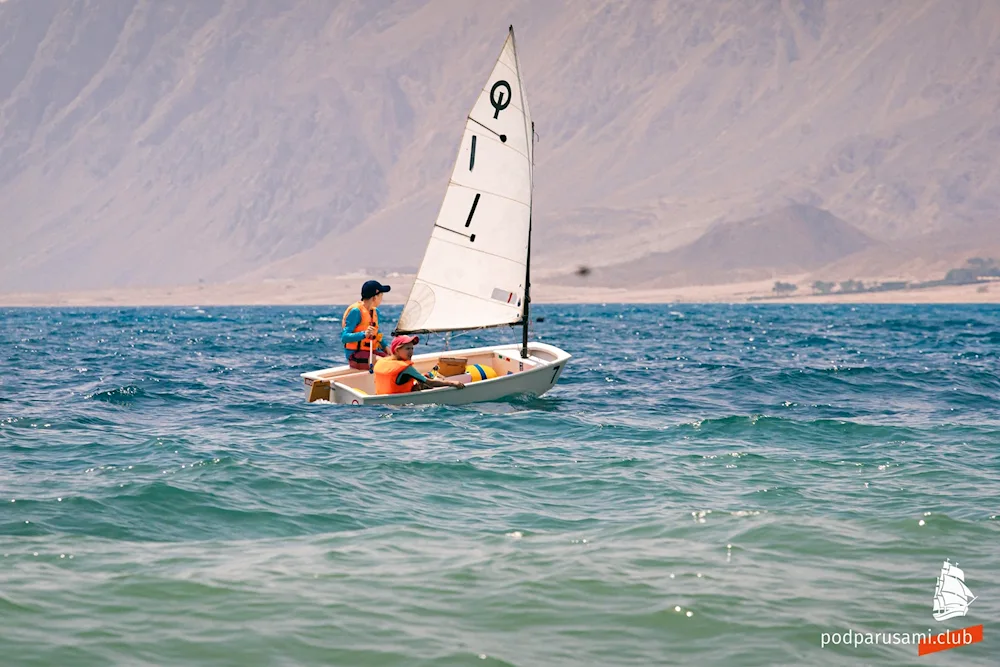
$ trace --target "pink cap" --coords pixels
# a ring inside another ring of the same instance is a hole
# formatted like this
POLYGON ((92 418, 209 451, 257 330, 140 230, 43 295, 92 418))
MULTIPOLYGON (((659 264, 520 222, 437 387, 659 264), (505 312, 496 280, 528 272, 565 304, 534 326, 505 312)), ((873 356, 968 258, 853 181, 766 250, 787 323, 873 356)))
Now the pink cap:
POLYGON ((408 335, 402 335, 400 336, 396 336, 392 341, 389 348, 391 353, 395 354, 398 347, 405 344, 411 343, 417 344, 419 341, 419 337, 415 335, 412 336, 408 335))

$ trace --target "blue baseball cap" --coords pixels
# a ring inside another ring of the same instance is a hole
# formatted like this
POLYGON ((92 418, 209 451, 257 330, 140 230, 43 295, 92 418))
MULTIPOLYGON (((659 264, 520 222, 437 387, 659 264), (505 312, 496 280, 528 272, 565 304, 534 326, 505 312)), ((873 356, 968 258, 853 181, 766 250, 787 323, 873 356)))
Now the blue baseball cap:
POLYGON ((367 299, 373 297, 380 293, 386 293, 392 290, 390 286, 381 284, 377 281, 373 280, 369 280, 362 285, 361 292, 361 299, 367 299))

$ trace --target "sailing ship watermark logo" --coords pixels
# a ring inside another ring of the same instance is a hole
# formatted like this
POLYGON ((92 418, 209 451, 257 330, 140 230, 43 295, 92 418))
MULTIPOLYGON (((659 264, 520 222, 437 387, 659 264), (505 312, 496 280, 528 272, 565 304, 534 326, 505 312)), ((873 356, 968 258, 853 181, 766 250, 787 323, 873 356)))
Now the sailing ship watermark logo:
POLYGON ((936 621, 943 621, 960 616, 965 616, 971 603, 977 599, 965 583, 965 573, 956 565, 952 565, 948 559, 944 562, 936 584, 933 603, 933 616, 936 621))
MULTIPOLYGON (((849 629, 844 632, 822 632, 820 640, 821 649, 831 644, 858 647, 864 645, 895 645, 916 644, 918 657, 929 654, 978 643, 983 641, 983 624, 934 633, 929 627, 925 632, 857 632, 849 629)), ((965 583, 965 572, 947 559, 943 564, 936 585, 933 603, 933 617, 937 622, 967 615, 969 607, 977 598, 965 583)))

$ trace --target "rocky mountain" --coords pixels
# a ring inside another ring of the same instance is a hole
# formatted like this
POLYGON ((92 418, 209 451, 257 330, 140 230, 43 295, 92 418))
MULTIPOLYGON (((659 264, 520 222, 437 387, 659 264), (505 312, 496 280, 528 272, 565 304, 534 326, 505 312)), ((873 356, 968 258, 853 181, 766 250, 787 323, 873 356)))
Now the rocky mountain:
MULTIPOLYGON (((974 249, 1000 220, 1000 5, 992 0, 840 0, 721 0, 581 1, 558 3, 445 0, 2 0, 0 9, 0 291, 101 288, 338 274, 365 267, 399 271, 417 265, 447 182, 465 117, 513 22, 538 134, 533 276, 557 276, 578 265, 621 266, 692 243, 714 224, 746 220, 800 204, 823 209, 870 237, 895 248, 941 233, 974 249)), ((725 262, 738 264, 742 249, 733 243, 725 262)), ((938 260, 920 253, 915 271, 938 260)))
POLYGON ((760 280, 776 276, 809 273, 871 247, 881 245, 862 232, 824 210, 800 204, 785 207, 775 212, 743 221, 712 224, 705 233, 693 242, 667 252, 653 252, 641 258, 620 264, 601 267, 584 275, 573 274, 554 279, 563 284, 659 287, 671 287, 689 284, 714 284, 760 280))

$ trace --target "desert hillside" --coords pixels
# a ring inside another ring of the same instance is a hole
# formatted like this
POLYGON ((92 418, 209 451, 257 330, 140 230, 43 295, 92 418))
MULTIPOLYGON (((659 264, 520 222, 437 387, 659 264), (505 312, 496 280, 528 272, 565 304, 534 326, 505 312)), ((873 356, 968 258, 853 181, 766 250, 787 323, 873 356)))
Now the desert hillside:
POLYGON ((799 204, 782 208, 774 212, 743 221, 712 224, 697 240, 667 252, 654 252, 636 260, 551 278, 561 284, 622 286, 669 287, 688 285, 722 284, 765 279, 769 277, 800 274, 816 270, 878 244, 865 234, 826 211, 806 205, 799 204))
POLYGON ((543 281, 586 263, 610 277, 635 267, 653 282, 661 277, 647 268, 667 254, 727 228, 735 235, 712 260, 751 273, 814 269, 814 260, 771 254, 771 264, 746 265, 733 223, 779 214, 790 206, 812 206, 843 222, 848 237, 829 239, 833 266, 870 253, 886 272, 927 273, 976 251, 1000 219, 1000 5, 994 0, 849 0, 577 2, 426 0, 248 2, 244 0, 1 0, 0 16, 0 292, 112 288, 303 278, 362 269, 405 272, 417 265, 448 179, 464 120, 512 22, 537 130, 533 275, 543 281), (949 238, 948 259, 936 255, 935 237, 949 238), (844 256, 842 249, 865 238, 857 253, 844 256))

